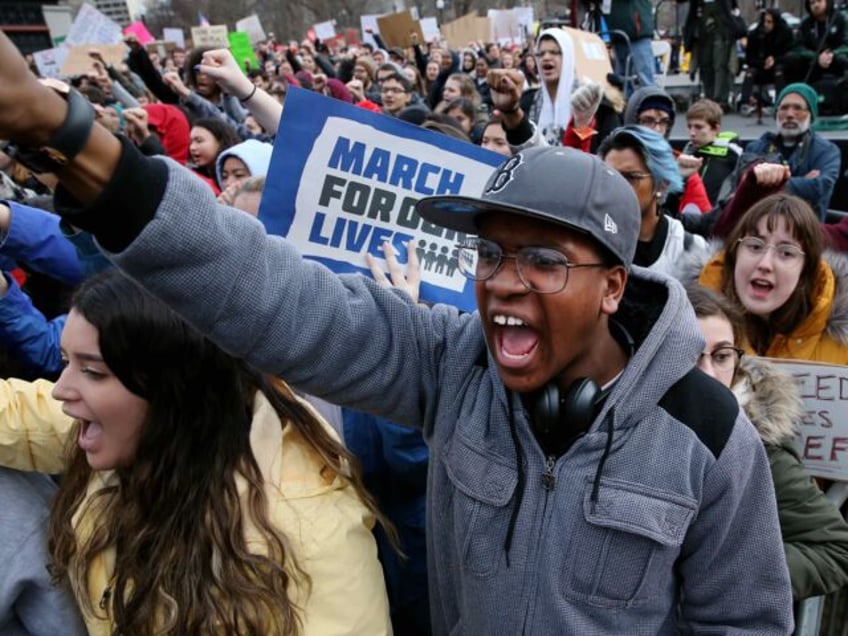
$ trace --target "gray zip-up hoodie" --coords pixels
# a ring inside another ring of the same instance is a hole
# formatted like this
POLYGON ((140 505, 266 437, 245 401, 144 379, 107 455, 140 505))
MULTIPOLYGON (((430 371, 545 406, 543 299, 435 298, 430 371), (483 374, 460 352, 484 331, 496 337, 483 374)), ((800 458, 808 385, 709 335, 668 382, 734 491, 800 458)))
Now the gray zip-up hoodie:
POLYGON ((134 157, 126 146, 118 173, 96 204, 80 215, 60 192, 58 206, 117 250, 114 261, 226 349, 314 395, 422 428, 431 451, 428 481, 427 542, 433 629, 435 634, 649 634, 694 631, 714 633, 786 634, 792 630, 792 601, 768 464, 761 442, 728 391, 692 368, 703 344, 681 286, 669 279, 634 267, 625 302, 617 316, 634 338, 636 351, 588 432, 559 459, 546 458, 537 444, 519 395, 507 393, 487 352, 478 313, 462 314, 452 307, 415 305, 405 294, 383 288, 362 276, 337 276, 319 264, 303 260, 292 245, 278 237, 267 237, 259 221, 219 206, 201 182, 169 160, 134 157), (134 202, 121 223, 114 218, 117 200, 134 202), (126 246, 126 226, 141 230, 126 246))

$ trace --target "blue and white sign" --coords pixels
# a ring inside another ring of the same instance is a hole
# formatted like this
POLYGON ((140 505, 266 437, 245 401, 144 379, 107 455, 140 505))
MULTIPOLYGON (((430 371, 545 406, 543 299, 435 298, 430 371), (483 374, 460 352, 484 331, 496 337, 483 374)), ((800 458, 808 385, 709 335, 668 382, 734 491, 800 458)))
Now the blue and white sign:
POLYGON ((302 89, 291 88, 286 99, 259 214, 269 233, 283 235, 295 244, 305 257, 320 261, 338 273, 360 272, 371 276, 365 260, 366 252, 382 261, 381 245, 388 240, 395 248, 399 262, 407 263, 406 244, 414 239, 422 272, 421 300, 449 303, 469 311, 475 307, 473 286, 456 268, 456 245, 465 235, 423 221, 414 210, 416 202, 424 196, 445 194, 479 196, 492 169, 503 161, 502 156, 463 141, 302 89))

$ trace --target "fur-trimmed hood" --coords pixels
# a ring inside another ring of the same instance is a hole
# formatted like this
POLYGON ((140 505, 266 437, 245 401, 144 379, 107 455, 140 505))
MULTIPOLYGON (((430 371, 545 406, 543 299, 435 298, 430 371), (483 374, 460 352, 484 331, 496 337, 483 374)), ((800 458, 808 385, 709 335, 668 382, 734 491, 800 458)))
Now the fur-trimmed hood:
MULTIPOLYGON (((838 344, 848 347, 848 254, 826 250, 822 258, 832 271, 834 285, 832 300, 821 299, 830 305, 826 323, 825 333, 838 344)), ((698 282, 702 271, 708 266, 713 270, 705 274, 706 280, 701 280, 702 284, 715 290, 719 291, 720 266, 724 244, 721 240, 711 240, 705 248, 695 244, 683 254, 674 267, 672 274, 685 285, 698 282)), ((815 312, 819 303, 814 303, 813 309, 815 312)))
POLYGON ((803 412, 803 405, 798 388, 792 377, 767 360, 754 356, 743 356, 732 389, 739 403, 757 430, 760 437, 765 444, 776 445, 786 445, 791 443, 797 432, 797 427, 803 412))

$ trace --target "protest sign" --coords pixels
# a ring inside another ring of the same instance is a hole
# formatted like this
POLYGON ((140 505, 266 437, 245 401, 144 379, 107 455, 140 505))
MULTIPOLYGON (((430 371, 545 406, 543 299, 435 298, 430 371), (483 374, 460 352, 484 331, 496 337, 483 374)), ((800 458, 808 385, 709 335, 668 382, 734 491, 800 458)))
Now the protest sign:
POLYGON ((191 29, 193 47, 197 48, 206 47, 227 48, 229 45, 227 25, 211 25, 213 26, 193 27, 191 29))
POLYGON ((80 46, 68 47, 66 57, 61 67, 61 75, 66 77, 78 75, 85 75, 94 71, 94 60, 88 53, 94 49, 99 51, 107 65, 117 66, 123 63, 128 48, 123 44, 116 44, 110 45, 100 44, 95 46, 80 46))
POLYGON ((488 17, 480 17, 475 13, 470 13, 441 26, 441 31, 445 39, 448 43, 450 47, 460 50, 468 46, 468 42, 486 42, 491 40, 491 25, 488 17))
POLYGON ((388 47, 412 47, 412 41, 410 35, 413 31, 417 34, 419 43, 424 42, 424 36, 419 22, 413 18, 411 12, 407 10, 377 18, 380 34, 388 47))
POLYGON ((137 21, 124 28, 123 33, 125 35, 131 34, 135 35, 140 44, 145 45, 154 41, 155 39, 142 21, 137 21))
POLYGON ((488 9, 487 16, 490 21, 492 33, 492 39, 503 45, 514 44, 520 46, 524 44, 527 34, 532 32, 535 19, 533 7, 518 7, 511 9, 488 9))
POLYGON ((773 363, 794 377, 799 387, 804 411, 800 425, 800 432, 796 447, 807 471, 811 474, 834 480, 848 481, 848 367, 797 360, 772 359, 773 363))
POLYGON ((239 31, 228 33, 229 47, 235 60, 245 72, 251 69, 257 69, 260 67, 259 62, 252 45, 249 34, 239 31))
POLYGON ((423 34, 424 42, 430 42, 439 39, 441 35, 436 17, 427 17, 420 20, 419 21, 423 34))
POLYGON ((173 42, 177 47, 185 50, 185 36, 183 30, 178 28, 163 28, 163 40, 166 42, 173 42))
POLYGON ((361 42, 359 32, 356 28, 345 28, 343 34, 344 40, 347 45, 354 46, 359 46, 361 42))
POLYGON ((377 44, 372 34, 369 30, 375 33, 379 33, 379 26, 377 20, 384 14, 369 14, 360 16, 360 23, 362 34, 362 42, 369 44, 375 48, 377 48, 377 44))
POLYGON ((262 26, 259 17, 255 14, 253 14, 236 22, 234 30, 248 33, 251 43, 254 44, 262 42, 266 39, 266 35, 262 26))
POLYGON ((603 86, 606 94, 620 93, 620 89, 610 86, 607 77, 612 71, 611 61, 605 44, 598 34, 567 27, 562 28, 572 38, 574 54, 575 79, 581 82, 591 80, 603 86))
POLYGON ((71 47, 85 45, 118 44, 123 41, 121 26, 116 22, 112 20, 89 4, 84 3, 77 14, 64 41, 64 45, 71 47))
POLYGON ((425 196, 441 194, 479 195, 494 166, 501 164, 503 157, 468 143, 293 86, 288 94, 277 137, 259 215, 269 233, 287 236, 307 258, 317 260, 339 273, 361 272, 370 275, 365 259, 366 252, 383 262, 382 245, 385 240, 394 246, 400 263, 407 262, 407 242, 414 239, 422 271, 421 299, 434 302, 446 302, 471 311, 475 306, 473 286, 457 269, 455 247, 463 235, 423 221, 414 210, 415 202, 425 196))
POLYGON ((61 77, 61 69, 67 57, 67 48, 63 46, 40 51, 33 53, 33 58, 41 77, 57 79, 61 77))
POLYGON ((335 23, 334 19, 316 24, 312 27, 317 38, 323 41, 329 39, 336 37, 335 23))

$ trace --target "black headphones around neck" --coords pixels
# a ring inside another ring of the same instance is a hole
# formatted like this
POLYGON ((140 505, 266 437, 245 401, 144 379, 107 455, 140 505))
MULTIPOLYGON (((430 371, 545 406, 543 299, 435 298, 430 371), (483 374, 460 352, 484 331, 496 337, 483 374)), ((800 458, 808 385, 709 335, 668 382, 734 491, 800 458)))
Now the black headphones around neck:
POLYGON ((537 433, 547 435, 560 426, 562 422, 567 422, 568 428, 577 431, 581 431, 587 429, 596 416, 598 405, 602 403, 610 389, 604 390, 591 378, 579 378, 573 382, 562 396, 556 382, 549 382, 541 391, 535 401, 533 409, 533 426, 537 433))
MULTIPOLYGON (((564 423, 573 431, 582 431, 588 429, 597 414, 600 407, 615 384, 602 388, 591 378, 584 377, 573 381, 564 394, 560 393, 559 387, 555 381, 550 381, 544 386, 535 399, 532 410, 533 427, 537 434, 548 435, 564 423)), ((611 333, 632 358, 635 351, 635 343, 628 331, 618 321, 609 321, 611 333)))

